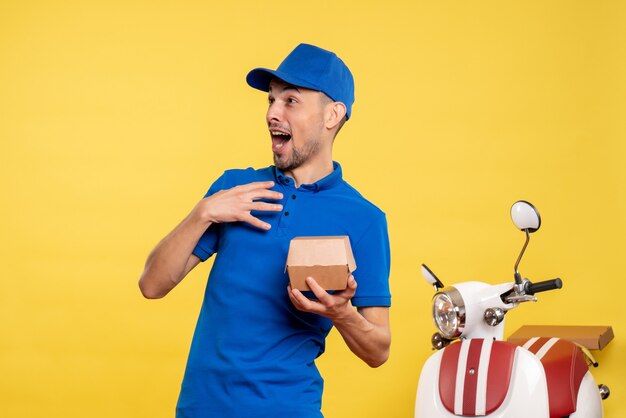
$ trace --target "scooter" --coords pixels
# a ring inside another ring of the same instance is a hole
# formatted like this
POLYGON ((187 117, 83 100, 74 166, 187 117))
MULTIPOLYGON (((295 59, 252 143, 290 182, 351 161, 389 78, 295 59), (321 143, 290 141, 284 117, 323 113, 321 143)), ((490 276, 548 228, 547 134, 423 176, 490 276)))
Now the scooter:
POLYGON ((589 370, 590 363, 598 367, 590 352, 585 348, 567 340, 555 338, 532 338, 518 345, 503 341, 505 314, 523 303, 537 300, 536 293, 562 288, 560 278, 534 283, 520 275, 518 267, 530 240, 530 234, 540 229, 541 219, 536 207, 525 201, 518 201, 511 207, 511 217, 516 227, 525 233, 526 239, 514 267, 514 281, 495 285, 479 282, 464 282, 446 287, 426 265, 422 265, 422 275, 435 289, 432 305, 433 319, 439 331, 432 336, 431 343, 436 352, 425 362, 419 379, 415 407, 415 418, 442 418, 483 416, 491 418, 549 418, 559 417, 582 418, 601 418, 603 414, 602 402, 610 393, 608 387, 596 384, 589 370))

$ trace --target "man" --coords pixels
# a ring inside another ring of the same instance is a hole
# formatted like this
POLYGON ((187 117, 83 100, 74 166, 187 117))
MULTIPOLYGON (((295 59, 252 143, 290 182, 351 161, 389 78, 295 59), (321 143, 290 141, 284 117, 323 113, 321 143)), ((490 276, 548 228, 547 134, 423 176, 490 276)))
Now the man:
POLYGON ((260 68, 251 71, 246 78, 250 86, 268 92, 269 104, 266 116, 275 165, 263 169, 227 170, 210 188, 206 195, 180 224, 158 244, 149 256, 139 282, 142 293, 148 298, 162 298, 197 265, 217 253, 207 286, 192 345, 177 407, 177 417, 279 417, 320 418, 323 381, 313 361, 324 352, 325 337, 334 324, 350 349, 370 366, 377 367, 387 360, 390 343, 388 309, 390 302, 388 281, 390 258, 385 215, 343 180, 341 166, 332 160, 332 144, 338 131, 350 116, 354 97, 353 78, 347 66, 333 53, 311 45, 301 44, 293 50, 276 71, 260 68), (310 277, 306 281, 313 292, 307 296, 290 286, 284 268, 290 240, 296 236, 334 236, 349 235, 357 267, 345 290, 327 293, 310 277))

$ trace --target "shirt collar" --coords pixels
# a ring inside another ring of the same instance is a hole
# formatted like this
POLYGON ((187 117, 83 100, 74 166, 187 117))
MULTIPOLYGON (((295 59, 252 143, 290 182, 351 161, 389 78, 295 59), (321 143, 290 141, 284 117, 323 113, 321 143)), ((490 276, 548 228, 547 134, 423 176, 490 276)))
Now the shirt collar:
MULTIPOLYGON (((312 184, 301 184, 300 189, 307 190, 317 192, 317 191, 330 189, 339 184, 342 180, 342 170, 341 165, 337 162, 333 161, 333 172, 312 184)), ((282 170, 274 166, 274 173, 277 182, 284 185, 293 185, 293 179, 285 175, 282 170)))

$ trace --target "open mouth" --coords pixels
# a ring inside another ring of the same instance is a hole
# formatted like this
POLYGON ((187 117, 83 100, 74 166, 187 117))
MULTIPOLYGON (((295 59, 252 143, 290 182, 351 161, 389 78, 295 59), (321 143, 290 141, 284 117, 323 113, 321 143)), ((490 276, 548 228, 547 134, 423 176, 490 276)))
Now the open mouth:
POLYGON ((270 130, 272 141, 272 147, 274 151, 277 151, 283 148, 283 147, 291 138, 291 134, 283 131, 277 130, 270 130))

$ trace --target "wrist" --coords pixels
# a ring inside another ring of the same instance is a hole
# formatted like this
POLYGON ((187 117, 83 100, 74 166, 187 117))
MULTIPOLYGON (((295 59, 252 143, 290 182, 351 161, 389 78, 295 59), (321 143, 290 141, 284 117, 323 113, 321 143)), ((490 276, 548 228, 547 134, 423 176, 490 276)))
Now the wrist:
POLYGON ((212 224, 217 222, 215 217, 211 211, 211 205, 207 199, 204 199, 195 206, 193 212, 192 210, 191 216, 195 221, 201 224, 207 228, 212 224))
POLYGON ((337 313, 332 320, 333 324, 340 327, 343 326, 349 326, 359 320, 360 314, 350 304, 346 304, 342 311, 337 313))

